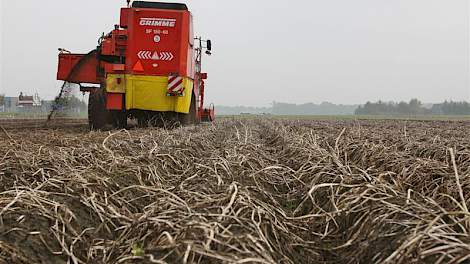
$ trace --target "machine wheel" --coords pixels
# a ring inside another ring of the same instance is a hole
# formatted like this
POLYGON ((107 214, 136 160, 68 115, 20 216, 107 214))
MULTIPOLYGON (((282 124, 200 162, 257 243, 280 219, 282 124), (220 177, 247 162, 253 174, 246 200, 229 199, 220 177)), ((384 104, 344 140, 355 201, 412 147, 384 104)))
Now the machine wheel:
POLYGON ((91 130, 98 130, 103 129, 107 125, 111 123, 111 116, 110 112, 106 109, 106 105, 104 96, 102 90, 98 90, 98 91, 90 93, 88 109, 88 116, 89 126, 91 130))
POLYGON ((187 114, 178 113, 177 115, 177 119, 180 124, 184 126, 193 124, 197 124, 199 121, 197 117, 197 109, 195 97, 193 94, 191 101, 189 113, 187 114))

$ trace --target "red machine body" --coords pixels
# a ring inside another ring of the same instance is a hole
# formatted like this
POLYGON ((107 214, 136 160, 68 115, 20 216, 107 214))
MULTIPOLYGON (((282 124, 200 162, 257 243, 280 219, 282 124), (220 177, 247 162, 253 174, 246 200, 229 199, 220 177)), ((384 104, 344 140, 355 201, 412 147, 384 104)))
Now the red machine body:
POLYGON ((126 60, 126 67, 132 74, 153 75, 164 75, 175 74, 182 76, 194 78, 194 35, 192 31, 192 16, 190 12, 186 10, 161 10, 145 9, 125 8, 121 10, 121 27, 127 26, 127 30, 128 38, 136 41, 128 42, 126 60), (136 70, 135 65, 140 61, 144 70, 140 69, 136 70))
POLYGON ((99 69, 100 63, 97 57, 96 50, 88 56, 84 54, 75 54, 63 53, 59 54, 59 63, 57 75, 57 80, 65 80, 72 83, 82 83, 99 84, 103 81, 98 74, 97 69, 99 69))

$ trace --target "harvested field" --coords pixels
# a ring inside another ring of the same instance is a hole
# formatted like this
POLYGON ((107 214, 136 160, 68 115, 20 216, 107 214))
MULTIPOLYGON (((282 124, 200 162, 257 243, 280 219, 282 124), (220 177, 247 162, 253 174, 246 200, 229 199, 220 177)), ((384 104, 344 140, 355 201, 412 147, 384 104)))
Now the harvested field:
POLYGON ((16 129, 23 128, 60 128, 74 126, 82 126, 88 123, 87 119, 69 118, 64 118, 54 119, 48 122, 47 123, 47 119, 38 119, 40 118, 32 119, 27 118, 23 119, 18 119, 0 119, 0 127, 7 128, 18 128, 16 129))
POLYGON ((275 120, 259 119, 247 120, 225 119, 213 124, 169 130, 157 129, 105 132, 88 132, 86 126, 58 129, 0 129, 0 263, 386 263, 470 263, 470 122, 410 121, 351 121, 275 120))

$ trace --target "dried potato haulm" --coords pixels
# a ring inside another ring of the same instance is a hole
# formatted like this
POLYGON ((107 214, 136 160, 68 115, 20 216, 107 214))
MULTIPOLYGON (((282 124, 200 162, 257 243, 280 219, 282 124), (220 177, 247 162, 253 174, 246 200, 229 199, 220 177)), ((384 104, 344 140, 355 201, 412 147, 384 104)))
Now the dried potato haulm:
POLYGON ((226 119, 210 126, 189 127, 172 130, 156 129, 106 132, 88 132, 85 128, 21 130, 0 130, 0 263, 385 263, 469 263, 470 259, 470 147, 470 123, 464 122, 248 120, 226 119))

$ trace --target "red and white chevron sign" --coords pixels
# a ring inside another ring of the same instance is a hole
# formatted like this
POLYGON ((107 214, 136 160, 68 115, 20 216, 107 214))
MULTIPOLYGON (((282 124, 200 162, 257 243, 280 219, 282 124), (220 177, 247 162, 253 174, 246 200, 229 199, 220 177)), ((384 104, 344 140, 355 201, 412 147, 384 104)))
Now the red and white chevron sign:
POLYGON ((178 76, 174 76, 170 75, 168 79, 168 86, 167 88, 168 94, 181 94, 184 92, 183 79, 183 78, 178 76))
POLYGON ((170 52, 161 52, 160 55, 160 60, 166 61, 170 61, 173 60, 174 57, 172 53, 170 52))
POLYGON ((170 61, 174 59, 174 55, 170 52, 161 52, 153 51, 155 52, 149 51, 139 51, 137 54, 138 58, 142 60, 146 60, 163 61, 170 61))

